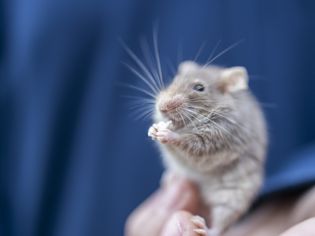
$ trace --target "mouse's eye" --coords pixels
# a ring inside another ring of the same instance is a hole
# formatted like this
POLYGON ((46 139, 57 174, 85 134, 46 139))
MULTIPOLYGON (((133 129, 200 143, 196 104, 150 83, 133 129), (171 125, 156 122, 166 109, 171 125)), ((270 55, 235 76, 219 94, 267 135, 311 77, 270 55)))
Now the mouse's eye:
POLYGON ((205 87, 201 84, 195 84, 193 88, 195 90, 199 92, 200 92, 204 91, 205 87))

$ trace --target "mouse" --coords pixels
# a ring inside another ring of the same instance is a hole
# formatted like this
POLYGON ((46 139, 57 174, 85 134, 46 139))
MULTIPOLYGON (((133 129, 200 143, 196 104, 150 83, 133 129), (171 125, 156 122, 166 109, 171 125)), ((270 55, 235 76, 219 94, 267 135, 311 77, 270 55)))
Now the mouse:
POLYGON ((158 143, 165 169, 162 181, 167 181, 173 176, 182 176, 193 182, 199 187, 202 199, 210 211, 206 221, 201 216, 195 216, 191 219, 196 227, 195 232, 200 235, 215 236, 221 235, 247 212, 260 190, 264 176, 264 167, 266 152, 268 144, 265 118, 259 103, 248 87, 249 76, 246 68, 241 66, 229 67, 224 67, 212 65, 202 65, 192 61, 184 61, 179 65, 176 73, 171 83, 159 92, 155 99, 153 118, 153 123, 148 130, 148 136, 158 143))

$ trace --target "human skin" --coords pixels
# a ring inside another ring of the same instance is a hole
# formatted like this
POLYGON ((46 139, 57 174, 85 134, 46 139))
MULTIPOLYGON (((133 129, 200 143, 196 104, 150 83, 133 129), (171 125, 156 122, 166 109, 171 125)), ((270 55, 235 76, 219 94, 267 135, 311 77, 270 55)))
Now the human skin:
MULTIPOLYGON (((194 230, 198 227, 190 220, 195 215, 207 216, 207 212, 203 212, 204 207, 201 202, 197 187, 187 180, 176 178, 170 183, 162 186, 137 208, 131 213, 126 222, 125 236, 199 236, 194 230)), ((240 223, 230 229, 224 236, 263 236, 267 235, 296 236, 304 236, 315 235, 315 196, 315 186, 302 195, 292 196, 282 196, 268 200, 240 223)))

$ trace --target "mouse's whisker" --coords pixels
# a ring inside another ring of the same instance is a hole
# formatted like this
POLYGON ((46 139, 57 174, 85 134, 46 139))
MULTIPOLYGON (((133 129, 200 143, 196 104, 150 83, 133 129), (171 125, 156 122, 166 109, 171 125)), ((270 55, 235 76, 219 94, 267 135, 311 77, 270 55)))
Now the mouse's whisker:
POLYGON ((227 117, 227 115, 223 113, 219 112, 221 111, 212 110, 211 113, 212 116, 217 116, 223 119, 224 120, 225 120, 234 125, 239 125, 237 121, 230 117, 227 117))
MULTIPOLYGON (((246 131, 243 135, 246 135, 242 137, 234 134, 233 134, 226 128, 213 119, 210 119, 211 123, 217 127, 218 131, 222 131, 226 133, 227 136, 231 138, 233 137, 234 140, 238 140, 236 141, 241 144, 244 143, 244 137, 248 138, 249 136, 246 131)), ((242 129, 248 129, 245 127, 240 126, 240 124, 232 124, 235 125, 242 129)), ((210 116, 217 115, 217 113, 211 112, 210 116)), ((227 120, 225 118, 225 122, 226 121, 229 121, 227 120)), ((224 136, 222 136, 223 138, 224 138, 224 136)), ((222 118, 224 119, 223 117, 220 118, 222 118)), ((225 139, 226 137, 225 135, 225 139)), ((222 119, 221 120, 222 122, 222 119)))
POLYGON ((158 75, 159 81, 163 88, 165 87, 164 84, 163 79, 163 75, 161 66, 159 50, 158 45, 158 35, 157 28, 156 28, 153 33, 153 42, 155 58, 158 70, 158 75))
POLYGON ((202 114, 190 109, 189 111, 191 115, 192 115, 194 119, 198 121, 200 123, 208 123, 208 122, 212 123, 212 120, 207 116, 203 114, 202 114))
POLYGON ((158 94, 160 90, 158 86, 153 82, 152 83, 151 79, 149 80, 142 74, 136 69, 130 65, 126 63, 123 63, 129 70, 144 82, 151 90, 154 94, 158 94))
POLYGON ((186 128, 187 125, 185 121, 185 118, 183 116, 180 112, 178 112, 179 116, 180 116, 183 123, 186 128))
POLYGON ((141 101, 149 102, 154 104, 155 103, 155 99, 154 98, 150 98, 138 96, 125 95, 121 95, 122 97, 130 99, 133 102, 143 102, 141 101))
POLYGON ((200 97, 197 97, 193 98, 188 99, 192 101, 197 100, 202 100, 209 101, 209 99, 207 98, 200 97))
MULTIPOLYGON (((198 113, 195 111, 189 110, 191 113, 196 115, 194 118, 198 120, 200 122, 209 122, 211 123, 217 128, 218 132, 221 132, 221 130, 225 132, 229 135, 232 135, 228 130, 213 120, 209 117, 202 114, 198 113), (202 117, 204 119, 203 121, 198 119, 197 116, 198 115, 202 117)), ((221 134, 222 136, 222 133, 221 134)))
POLYGON ((194 123, 192 118, 189 112, 191 112, 187 109, 184 109, 183 112, 183 116, 187 117, 185 118, 189 120, 190 124, 192 124, 195 129, 197 129, 196 124, 194 123))
POLYGON ((198 105, 192 104, 190 103, 185 105, 189 108, 193 110, 198 110, 199 112, 206 111, 209 109, 210 111, 210 107, 213 107, 213 105, 201 103, 199 100, 198 105))
POLYGON ((223 131, 228 135, 232 137, 234 135, 224 127, 217 122, 213 120, 210 119, 211 123, 218 127, 218 129, 223 131))
POLYGON ((160 90, 165 88, 163 80, 161 79, 160 78, 159 74, 156 68, 157 68, 157 64, 153 55, 152 54, 150 49, 149 48, 148 42, 144 39, 142 39, 140 44, 142 52, 143 56, 144 54, 145 59, 147 62, 149 71, 150 71, 160 90))
POLYGON ((128 108, 132 110, 138 112, 136 111, 147 110, 153 110, 153 108, 152 104, 147 104, 143 103, 141 104, 131 104, 128 108))
POLYGON ((202 122, 203 121, 199 119, 200 114, 197 113, 191 109, 187 108, 184 110, 189 114, 189 118, 190 117, 197 120, 198 122, 202 122))
POLYGON ((198 114, 197 114, 193 111, 187 108, 186 110, 187 114, 187 116, 191 122, 195 129, 197 129, 197 125, 196 120, 200 123, 201 121, 198 116, 198 114))
POLYGON ((128 64, 126 63, 124 63, 127 68, 129 69, 141 79, 156 93, 160 92, 160 88, 153 76, 146 66, 134 52, 123 42, 121 42, 125 50, 134 61, 139 68, 141 69, 144 74, 144 75, 128 64), (147 80, 146 78, 147 76, 147 80))
POLYGON ((148 103, 142 102, 144 103, 138 103, 130 104, 128 108, 132 110, 139 110, 148 109, 148 108, 152 109, 152 105, 154 104, 148 103))
POLYGON ((149 119, 152 115, 152 113, 149 113, 145 114, 142 116, 136 119, 141 120, 145 120, 149 119))
POLYGON ((209 113, 211 111, 209 109, 211 108, 205 105, 201 106, 191 105, 189 106, 188 107, 192 109, 201 111, 205 111, 209 113))
POLYGON ((242 40, 237 41, 236 43, 234 43, 225 49, 223 50, 209 61, 210 62, 206 62, 206 64, 202 67, 204 68, 211 64, 214 61, 221 56, 228 52, 232 49, 237 46, 242 42, 244 41, 242 40))
POLYGON ((140 87, 134 86, 136 85, 126 84, 121 84, 124 86, 135 90, 141 92, 146 95, 152 98, 153 99, 157 98, 156 97, 156 94, 155 94, 140 87))
MULTIPOLYGON (((205 99, 199 98, 193 98, 195 99, 190 99, 189 102, 197 102, 195 103, 200 102, 208 102, 208 103, 210 102, 205 99)), ((187 100, 187 102, 188 102, 188 101, 187 100)))
POLYGON ((191 106, 188 106, 188 108, 192 110, 197 114, 200 116, 202 116, 207 117, 210 113, 211 108, 209 107, 192 106, 191 106))
POLYGON ((143 119, 143 120, 148 118, 153 114, 153 110, 144 109, 146 110, 140 112, 138 111, 133 112, 135 113, 131 113, 132 116, 133 114, 136 120, 140 120, 143 119))
POLYGON ((152 115, 154 110, 154 107, 155 103, 149 99, 145 100, 136 100, 130 101, 130 104, 128 108, 131 110, 130 114, 134 116, 137 119, 139 119, 146 116, 147 115, 152 115))
POLYGON ((203 42, 199 48, 193 60, 194 61, 196 62, 197 61, 199 57, 206 45, 206 42, 203 42))
POLYGON ((206 63, 211 60, 211 59, 213 56, 215 52, 219 46, 221 42, 221 40, 219 40, 216 44, 215 46, 212 50, 209 56, 206 61, 206 63))
POLYGON ((215 127, 217 132, 221 138, 224 138, 224 136, 222 132, 223 131, 226 129, 224 128, 216 123, 216 122, 210 119, 209 118, 209 122, 215 127))
POLYGON ((153 98, 144 97, 138 96, 125 96, 126 99, 127 97, 130 101, 135 102, 140 102, 144 101, 146 102, 155 103, 155 99, 153 98))
POLYGON ((246 127, 242 125, 238 122, 232 118, 230 117, 228 117, 224 114, 217 111, 212 111, 212 114, 216 116, 218 116, 229 122, 234 125, 239 126, 241 128, 246 128, 246 127))
POLYGON ((130 100, 127 102, 128 106, 127 108, 130 110, 137 110, 145 108, 150 109, 154 109, 155 103, 151 101, 147 100, 135 99, 131 100, 130 100))
POLYGON ((203 105, 207 106, 211 105, 212 106, 217 105, 217 102, 213 101, 209 101, 209 99, 203 98, 190 98, 192 99, 188 99, 190 100, 186 102, 189 106, 189 102, 192 103, 194 103, 194 105, 198 105, 200 104, 198 103, 202 103, 200 105, 203 105))

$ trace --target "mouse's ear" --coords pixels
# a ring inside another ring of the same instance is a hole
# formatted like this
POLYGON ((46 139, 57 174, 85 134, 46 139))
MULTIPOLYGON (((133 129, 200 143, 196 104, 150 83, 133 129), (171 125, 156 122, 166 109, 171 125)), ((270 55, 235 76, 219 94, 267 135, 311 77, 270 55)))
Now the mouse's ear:
POLYGON ((247 89, 248 87, 248 74, 246 68, 242 67, 230 67, 232 68, 227 68, 222 70, 220 74, 219 84, 218 87, 221 91, 225 93, 230 92, 234 92, 247 89))
POLYGON ((196 70, 199 68, 199 65, 193 61, 185 61, 181 63, 180 63, 178 68, 178 72, 181 74, 187 74, 196 70))

